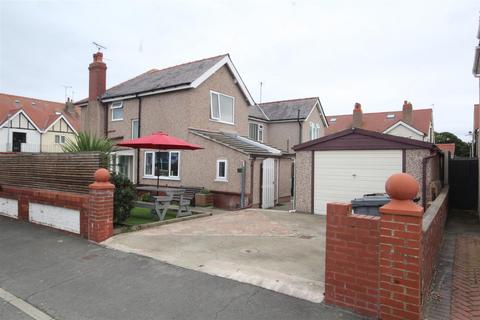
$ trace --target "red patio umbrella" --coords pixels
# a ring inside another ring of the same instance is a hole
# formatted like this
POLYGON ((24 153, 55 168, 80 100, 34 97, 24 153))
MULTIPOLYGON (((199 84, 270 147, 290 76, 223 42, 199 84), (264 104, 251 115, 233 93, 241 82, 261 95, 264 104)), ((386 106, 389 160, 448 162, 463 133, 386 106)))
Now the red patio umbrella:
MULTIPOLYGON (((167 150, 192 150, 203 149, 203 147, 197 145, 191 144, 181 139, 174 137, 162 132, 157 132, 150 135, 134 139, 126 140, 119 143, 116 145, 138 149, 144 149, 167 150)), ((158 163, 156 161, 155 166, 155 173, 157 176, 157 190, 159 185, 159 177, 157 167, 158 163)), ((139 164, 139 162, 137 158, 137 168, 139 164)), ((139 179, 137 176, 137 184, 139 179)))

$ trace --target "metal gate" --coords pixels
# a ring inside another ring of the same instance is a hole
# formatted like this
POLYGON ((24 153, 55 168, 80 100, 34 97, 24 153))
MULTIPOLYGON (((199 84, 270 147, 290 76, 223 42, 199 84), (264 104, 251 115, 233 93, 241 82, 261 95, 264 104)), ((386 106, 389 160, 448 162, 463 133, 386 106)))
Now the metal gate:
POLYGON ((465 210, 477 210, 478 206, 478 159, 468 158, 455 158, 449 160, 449 186, 450 202, 449 204, 451 208, 465 210))

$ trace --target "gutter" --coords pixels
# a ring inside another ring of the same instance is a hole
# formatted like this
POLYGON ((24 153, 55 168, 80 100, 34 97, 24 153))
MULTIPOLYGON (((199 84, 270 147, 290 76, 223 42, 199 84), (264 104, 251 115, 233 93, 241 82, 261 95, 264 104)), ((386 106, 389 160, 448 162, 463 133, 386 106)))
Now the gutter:
POLYGON ((422 205, 424 209, 425 212, 426 208, 426 205, 427 201, 426 197, 427 191, 427 183, 426 181, 427 175, 426 171, 427 167, 427 161, 430 159, 435 158, 438 154, 437 150, 436 152, 435 150, 434 153, 429 156, 424 157, 422 160, 422 205))

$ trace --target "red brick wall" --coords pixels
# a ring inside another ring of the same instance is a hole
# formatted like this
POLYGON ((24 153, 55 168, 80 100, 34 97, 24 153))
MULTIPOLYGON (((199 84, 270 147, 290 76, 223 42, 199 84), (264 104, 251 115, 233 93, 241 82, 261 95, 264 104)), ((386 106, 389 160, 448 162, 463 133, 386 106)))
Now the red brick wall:
POLYGON ((378 282, 379 272, 378 268, 379 242, 379 217, 356 215, 351 215, 351 205, 334 203, 327 205, 326 255, 325 292, 325 302, 354 310, 354 311, 363 315, 374 316, 378 315, 379 286, 378 282))
POLYGON ((445 188, 439 195, 426 212, 423 218, 422 255, 422 296, 424 300, 427 297, 431 286, 436 264, 441 247, 448 208, 448 192, 445 188))
POLYGON ((78 210, 80 211, 80 235, 85 238, 88 238, 88 219, 89 199, 88 195, 64 192, 48 190, 8 186, 2 185, 0 189, 0 197, 8 198, 18 200, 18 219, 29 222, 29 203, 31 202, 61 207, 78 210))

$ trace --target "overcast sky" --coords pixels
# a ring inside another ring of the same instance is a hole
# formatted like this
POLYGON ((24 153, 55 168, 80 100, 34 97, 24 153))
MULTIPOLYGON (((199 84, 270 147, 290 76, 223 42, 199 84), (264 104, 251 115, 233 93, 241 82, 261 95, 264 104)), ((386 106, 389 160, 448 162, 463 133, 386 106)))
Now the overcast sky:
POLYGON ((327 115, 351 113, 355 102, 361 102, 364 112, 400 110, 405 98, 413 103, 414 108, 434 108, 435 131, 451 131, 466 141, 473 122, 473 104, 478 102, 479 90, 478 80, 472 76, 474 48, 478 43, 476 37, 480 7, 479 0, 446 0, 344 1, 340 0, 294 1, 275 0, 199 1, 12 1, 0 0, 0 92, 58 101, 64 101, 64 85, 72 86, 68 93, 78 100, 88 95, 88 66, 96 49, 90 43, 95 40, 108 48, 103 52, 107 65, 107 88, 153 68, 161 68, 228 52, 255 100, 259 101, 259 81, 263 82, 263 101, 319 96, 327 115))

